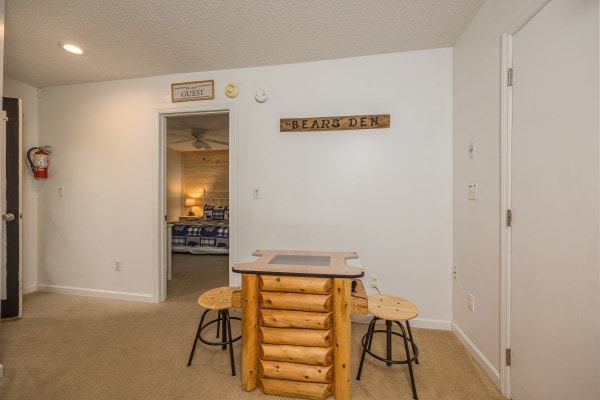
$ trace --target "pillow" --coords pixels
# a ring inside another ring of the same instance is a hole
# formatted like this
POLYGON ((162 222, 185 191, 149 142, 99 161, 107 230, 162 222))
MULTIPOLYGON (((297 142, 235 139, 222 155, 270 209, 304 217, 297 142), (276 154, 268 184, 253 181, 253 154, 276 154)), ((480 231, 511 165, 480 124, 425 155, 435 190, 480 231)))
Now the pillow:
POLYGON ((209 220, 220 220, 229 219, 229 210, 228 206, 220 206, 204 205, 204 219, 209 220))
POLYGON ((204 205, 203 215, 204 219, 208 220, 212 220, 213 218, 213 214, 214 206, 208 205, 204 205))

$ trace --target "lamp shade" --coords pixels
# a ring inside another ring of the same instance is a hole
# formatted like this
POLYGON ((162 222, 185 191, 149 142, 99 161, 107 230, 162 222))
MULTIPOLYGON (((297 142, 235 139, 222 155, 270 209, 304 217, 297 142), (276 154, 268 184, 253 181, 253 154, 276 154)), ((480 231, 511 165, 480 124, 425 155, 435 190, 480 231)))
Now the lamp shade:
POLYGON ((185 199, 185 206, 187 207, 191 207, 196 206, 196 199, 194 198, 189 198, 185 199))

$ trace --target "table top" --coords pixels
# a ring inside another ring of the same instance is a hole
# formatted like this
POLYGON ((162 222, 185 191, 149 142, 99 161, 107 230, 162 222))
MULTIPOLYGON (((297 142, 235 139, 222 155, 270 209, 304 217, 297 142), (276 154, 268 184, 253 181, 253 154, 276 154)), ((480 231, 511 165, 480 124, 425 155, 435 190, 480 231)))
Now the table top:
POLYGON ((253 253, 254 256, 261 257, 257 260, 249 263, 237 263, 231 268, 235 272, 245 274, 283 275, 337 277, 346 278, 355 278, 362 277, 364 273, 363 269, 358 267, 351 267, 346 264, 346 260, 351 259, 357 259, 359 255, 355 252, 336 252, 314 251, 286 250, 258 250, 253 253))

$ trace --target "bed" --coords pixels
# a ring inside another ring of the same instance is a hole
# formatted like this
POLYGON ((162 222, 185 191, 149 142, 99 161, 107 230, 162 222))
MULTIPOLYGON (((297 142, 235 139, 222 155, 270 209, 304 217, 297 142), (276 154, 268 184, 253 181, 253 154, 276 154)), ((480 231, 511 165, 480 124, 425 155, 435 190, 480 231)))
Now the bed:
POLYGON ((187 219, 171 223, 170 241, 172 252, 182 252, 194 254, 229 254, 229 192, 214 192, 204 191, 203 200, 203 215, 196 218, 187 219))

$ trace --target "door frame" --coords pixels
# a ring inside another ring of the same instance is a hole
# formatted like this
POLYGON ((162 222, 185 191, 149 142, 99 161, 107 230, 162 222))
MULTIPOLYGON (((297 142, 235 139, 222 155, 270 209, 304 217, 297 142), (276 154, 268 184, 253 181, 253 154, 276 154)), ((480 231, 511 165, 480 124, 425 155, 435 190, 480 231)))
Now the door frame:
POLYGON ((501 307, 500 324, 500 388, 503 395, 509 399, 511 398, 511 389, 510 368, 507 364, 506 350, 511 347, 510 327, 511 291, 511 243, 512 237, 511 228, 507 226, 507 210, 511 209, 511 175, 512 171, 511 164, 512 107, 512 88, 508 83, 508 71, 513 66, 512 51, 512 40, 515 35, 552 0, 536 0, 529 9, 524 12, 502 35, 501 50, 501 119, 500 123, 501 133, 501 141, 500 146, 501 152, 500 163, 501 178, 500 197, 500 227, 501 231, 500 238, 500 303, 501 307))
MULTIPOLYGON (((13 210, 15 219, 12 223, 18 225, 18 250, 17 254, 18 260, 18 312, 16 316, 4 318, 3 321, 18 320, 22 318, 23 310, 23 297, 24 293, 23 272, 23 226, 22 222, 23 198, 23 100, 20 98, 6 96, 2 98, 7 98, 17 100, 17 106, 18 136, 17 140, 18 144, 18 162, 17 169, 18 210, 13 210)), ((7 208, 7 179, 8 181, 6 166, 7 159, 6 152, 8 151, 7 146, 7 123, 9 119, 7 112, 3 110, 2 113, 3 132, 0 147, 0 159, 2 178, 2 214, 9 211, 7 208)), ((0 256, 5 263, 8 249, 3 245, 0 251, 0 256)), ((0 221, 3 225, 3 234, 6 233, 6 222, 0 221)), ((6 237, 8 244, 8 235, 6 237)))
POLYGON ((167 208, 166 193, 167 117, 187 116, 195 114, 221 112, 229 114, 229 282, 230 286, 235 286, 238 279, 232 271, 231 267, 236 263, 237 229, 237 195, 238 157, 236 112, 234 104, 215 104, 206 106, 186 107, 176 107, 167 109, 157 110, 159 128, 158 157, 158 174, 159 178, 158 193, 158 211, 157 215, 158 225, 157 254, 157 262, 154 277, 154 302, 162 302, 166 299, 167 291, 167 256, 167 244, 166 220, 167 208))

